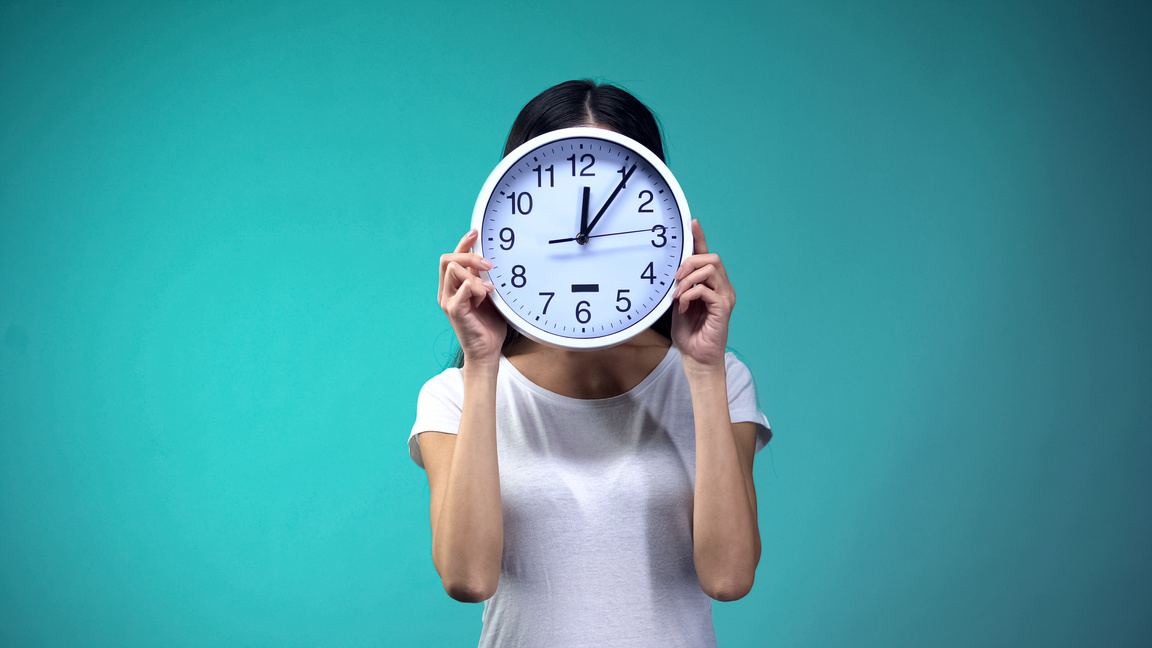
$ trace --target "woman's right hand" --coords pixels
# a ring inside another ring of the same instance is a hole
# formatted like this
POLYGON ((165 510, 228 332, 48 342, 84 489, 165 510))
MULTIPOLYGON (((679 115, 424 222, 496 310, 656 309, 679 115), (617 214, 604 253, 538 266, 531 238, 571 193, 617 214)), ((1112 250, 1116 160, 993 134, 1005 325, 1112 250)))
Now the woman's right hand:
POLYGON ((498 362, 503 342, 507 332, 507 324, 487 296, 495 289, 494 285, 481 279, 478 272, 491 269, 494 265, 479 254, 469 251, 477 239, 479 233, 474 229, 463 237, 454 252, 440 256, 438 302, 448 317, 464 353, 465 362, 486 363, 498 362))

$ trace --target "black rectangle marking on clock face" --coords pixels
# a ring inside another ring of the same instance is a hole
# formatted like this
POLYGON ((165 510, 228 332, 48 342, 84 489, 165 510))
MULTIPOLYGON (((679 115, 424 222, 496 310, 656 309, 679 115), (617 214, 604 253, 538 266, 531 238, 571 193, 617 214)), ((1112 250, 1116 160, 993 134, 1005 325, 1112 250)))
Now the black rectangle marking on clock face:
POLYGON ((571 289, 573 293, 594 292, 599 292, 599 284, 572 284, 571 289))

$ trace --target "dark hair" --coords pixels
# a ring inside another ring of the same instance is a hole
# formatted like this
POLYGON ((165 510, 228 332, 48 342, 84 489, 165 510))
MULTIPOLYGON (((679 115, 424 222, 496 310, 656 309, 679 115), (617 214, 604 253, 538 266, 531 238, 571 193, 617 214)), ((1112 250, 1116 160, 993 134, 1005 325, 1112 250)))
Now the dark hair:
POLYGON ((535 137, 562 128, 591 125, 602 126, 627 136, 642 144, 665 162, 661 133, 655 117, 645 105, 628 92, 616 86, 596 83, 588 79, 563 82, 544 91, 526 104, 512 125, 504 150, 505 156, 522 144, 535 137))
MULTIPOLYGON (((649 149, 662 160, 666 162, 660 129, 653 113, 641 102, 625 90, 611 84, 598 84, 591 80, 585 79, 564 82, 547 89, 527 103, 516 118, 510 130, 504 149, 505 157, 522 144, 535 137, 562 128, 593 125, 605 127, 635 140, 649 149)), ((671 338, 671 307, 650 327, 665 337, 671 338)), ((502 353, 522 336, 510 325, 502 347, 502 353)), ((464 359, 462 349, 458 349, 451 367, 462 367, 464 359)))

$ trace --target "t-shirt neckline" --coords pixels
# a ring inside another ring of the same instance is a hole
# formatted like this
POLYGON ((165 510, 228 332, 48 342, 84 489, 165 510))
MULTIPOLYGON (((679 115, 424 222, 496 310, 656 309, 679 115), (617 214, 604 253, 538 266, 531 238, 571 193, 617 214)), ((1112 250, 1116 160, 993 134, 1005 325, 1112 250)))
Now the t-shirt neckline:
POLYGON ((649 374, 630 390, 621 394, 607 398, 595 399, 583 399, 566 396, 548 390, 533 382, 521 373, 505 356, 501 355, 500 361, 502 372, 506 372, 511 378, 533 393, 556 402, 596 407, 612 406, 624 402, 630 401, 645 391, 672 367, 676 365, 679 355, 675 345, 670 345, 663 359, 649 374))

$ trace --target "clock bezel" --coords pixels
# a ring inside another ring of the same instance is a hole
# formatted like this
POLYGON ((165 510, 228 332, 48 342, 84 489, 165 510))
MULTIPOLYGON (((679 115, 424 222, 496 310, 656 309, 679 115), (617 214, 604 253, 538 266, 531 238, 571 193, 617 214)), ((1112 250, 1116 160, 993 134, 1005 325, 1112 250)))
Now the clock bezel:
MULTIPOLYGON (((560 129, 543 134, 524 143, 505 156, 489 175, 480 192, 473 211, 472 228, 478 231, 482 230, 486 209, 492 194, 505 174, 528 154, 545 145, 573 138, 601 139, 630 150, 639 156, 662 177, 672 194, 680 214, 683 236, 680 264, 693 253, 694 243, 691 230, 691 217, 686 198, 677 180, 665 163, 646 147, 634 140, 617 132, 600 128, 583 126, 560 129)), ((671 305, 678 281, 674 279, 662 298, 650 312, 623 329, 599 337, 580 338, 561 336, 537 327, 508 305, 498 290, 488 294, 494 305, 510 326, 526 337, 543 344, 574 350, 590 350, 606 348, 623 343, 652 326, 671 305)), ((472 251, 482 253, 482 238, 478 237, 472 251)), ((488 271, 481 271, 480 276, 486 281, 490 280, 488 271)))

